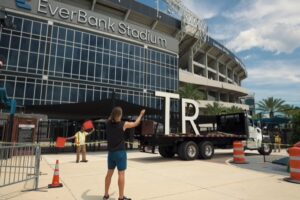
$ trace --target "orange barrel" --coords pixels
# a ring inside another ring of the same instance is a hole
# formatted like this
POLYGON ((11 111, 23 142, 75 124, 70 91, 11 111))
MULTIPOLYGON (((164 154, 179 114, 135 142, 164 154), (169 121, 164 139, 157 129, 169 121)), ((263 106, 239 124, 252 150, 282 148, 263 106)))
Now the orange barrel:
POLYGON ((288 181, 300 184, 300 147, 291 147, 293 148, 289 148, 289 155, 290 173, 290 177, 288 181))
POLYGON ((247 163, 245 158, 244 151, 244 147, 242 142, 240 141, 234 141, 233 146, 233 162, 236 164, 245 164, 247 163))
POLYGON ((94 126, 91 120, 87 120, 89 121, 85 121, 82 126, 83 126, 83 129, 86 130, 90 130, 94 128, 94 126))

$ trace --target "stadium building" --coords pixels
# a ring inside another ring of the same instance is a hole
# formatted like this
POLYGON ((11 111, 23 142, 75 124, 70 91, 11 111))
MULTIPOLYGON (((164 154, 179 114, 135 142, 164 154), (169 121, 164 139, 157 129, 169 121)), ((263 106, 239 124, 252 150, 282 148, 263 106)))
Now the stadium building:
MULTIPOLYGON (((220 102, 225 106, 236 106, 248 109, 246 105, 240 103, 240 97, 247 95, 247 91, 241 86, 241 82, 247 77, 247 72, 242 62, 231 51, 204 33, 208 29, 199 22, 193 23, 194 18, 190 15, 182 15, 180 19, 137 1, 129 0, 39 0, 1 0, 0 5, 1 16, 7 15, 10 27, 3 26, 0 32, 0 55, 6 58, 6 63, 0 74, 0 87, 5 88, 8 98, 16 100, 20 112, 45 114, 50 118, 70 119, 82 118, 86 115, 97 117, 99 113, 97 105, 106 106, 109 102, 104 100, 116 99, 131 105, 143 106, 157 110, 162 110, 162 99, 154 95, 155 91, 161 91, 177 93, 180 85, 184 83, 191 83, 197 86, 205 95, 205 100, 198 101, 203 108, 209 103, 220 102)), ((166 1, 172 10, 188 13, 180 5, 180 1, 166 1)), ((175 102, 172 109, 176 110, 178 106, 175 102)))

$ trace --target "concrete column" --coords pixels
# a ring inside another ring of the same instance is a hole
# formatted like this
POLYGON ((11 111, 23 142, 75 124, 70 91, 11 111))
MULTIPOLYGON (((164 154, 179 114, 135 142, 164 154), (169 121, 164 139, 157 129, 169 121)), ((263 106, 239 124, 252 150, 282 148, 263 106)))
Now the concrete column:
POLYGON ((194 68, 193 64, 194 56, 192 49, 190 49, 188 55, 188 71, 194 74, 194 68))
POLYGON ((229 66, 225 65, 225 82, 229 83, 228 82, 228 67, 229 66))
POLYGON ((207 67, 208 69, 208 64, 207 53, 205 53, 204 60, 205 69, 204 72, 205 77, 208 78, 208 71, 207 67))
POLYGON ((219 81, 219 75, 220 71, 219 67, 219 63, 220 62, 216 61, 216 68, 217 74, 216 72, 217 79, 215 80, 219 81))

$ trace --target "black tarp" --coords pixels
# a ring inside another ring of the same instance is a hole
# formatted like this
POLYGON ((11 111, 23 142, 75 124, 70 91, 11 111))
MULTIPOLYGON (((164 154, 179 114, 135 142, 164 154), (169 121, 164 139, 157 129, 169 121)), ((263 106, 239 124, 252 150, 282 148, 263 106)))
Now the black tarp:
POLYGON ((43 105, 25 106, 24 111, 25 113, 29 113, 42 114, 48 115, 48 118, 57 119, 90 119, 105 118, 109 116, 114 106, 118 106, 122 107, 123 111, 123 116, 134 116, 138 115, 142 109, 146 109, 146 115, 162 115, 163 111, 142 106, 116 99, 106 99, 101 101, 93 102, 75 103, 65 104, 43 105))

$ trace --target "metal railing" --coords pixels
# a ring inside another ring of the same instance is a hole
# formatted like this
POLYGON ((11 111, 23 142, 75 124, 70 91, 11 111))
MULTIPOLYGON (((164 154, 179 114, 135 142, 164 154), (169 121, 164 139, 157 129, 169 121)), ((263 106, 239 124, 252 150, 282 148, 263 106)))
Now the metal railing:
POLYGON ((41 151, 40 146, 35 144, 19 143, 4 143, 0 142, 0 188, 6 186, 30 180, 34 180, 34 189, 36 190, 38 187, 40 168, 40 163, 41 151))

